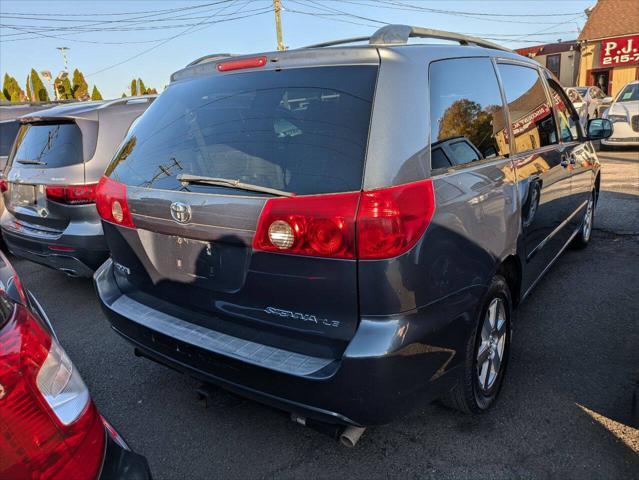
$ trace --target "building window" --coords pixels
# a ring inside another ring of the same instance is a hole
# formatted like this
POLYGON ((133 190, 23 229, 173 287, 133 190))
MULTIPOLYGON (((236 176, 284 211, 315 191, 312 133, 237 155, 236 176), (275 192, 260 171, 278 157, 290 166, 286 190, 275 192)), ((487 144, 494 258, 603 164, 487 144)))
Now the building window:
POLYGON ((546 66, 559 80, 560 76, 560 69, 561 57, 560 53, 555 55, 551 55, 547 56, 546 62, 546 66))

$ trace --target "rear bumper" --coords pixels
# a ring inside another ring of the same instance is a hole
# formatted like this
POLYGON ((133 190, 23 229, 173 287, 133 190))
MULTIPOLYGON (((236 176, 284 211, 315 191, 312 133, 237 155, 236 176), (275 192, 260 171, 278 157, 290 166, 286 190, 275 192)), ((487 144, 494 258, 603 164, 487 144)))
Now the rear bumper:
POLYGON ((32 235, 28 231, 15 228, 14 218, 9 211, 5 211, 0 222, 3 238, 10 252, 18 256, 54 269, 60 270, 72 276, 91 277, 96 269, 108 258, 109 252, 101 228, 98 234, 80 235, 75 232, 69 235, 68 230, 53 238, 45 238, 32 235), (55 250, 60 247, 65 250, 55 250))
MULTIPOLYGON (((116 307, 119 299, 128 298, 120 291, 114 278, 112 261, 108 260, 94 275, 96 289, 104 310, 114 330, 134 345, 141 355, 206 382, 216 384, 244 396, 277 408, 322 421, 341 424, 370 425, 387 423, 417 406, 426 404, 442 395, 454 385, 460 357, 457 353, 466 340, 471 328, 463 315, 459 317, 444 315, 435 304, 421 311, 390 318, 362 319, 356 333, 343 355, 315 372, 287 372, 279 365, 271 366, 243 360, 238 355, 232 356, 222 346, 207 348, 201 340, 205 334, 195 324, 186 339, 156 320, 165 314, 150 312, 147 307, 129 310, 125 313, 116 307)), ((274 349, 273 357, 285 355, 282 350, 274 349)), ((231 339, 242 344, 243 339, 231 339)))
POLYGON ((120 445, 112 436, 108 429, 106 429, 106 443, 105 454, 100 475, 98 480, 111 480, 115 479, 122 480, 151 480, 151 473, 146 458, 120 445))

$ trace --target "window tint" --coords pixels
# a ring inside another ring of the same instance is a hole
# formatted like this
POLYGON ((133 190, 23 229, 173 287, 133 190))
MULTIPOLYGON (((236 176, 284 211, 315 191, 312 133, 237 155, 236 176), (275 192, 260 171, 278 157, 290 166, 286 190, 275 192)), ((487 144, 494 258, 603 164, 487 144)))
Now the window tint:
POLYGON ((578 139, 579 135, 577 126, 579 122, 579 118, 574 114, 569 105, 569 101, 566 97, 562 89, 554 81, 550 80, 548 82, 552 98, 557 114, 560 130, 560 137, 563 142, 567 142, 578 139))
POLYGON ((498 84, 492 63, 488 58, 465 58, 433 62, 430 67, 431 151, 431 168, 440 168, 446 161, 446 155, 453 166, 464 164, 483 159, 507 155, 509 151, 502 103, 498 84), (436 153, 439 149, 447 155, 436 153))
POLYGON ((22 126, 16 139, 16 149, 12 160, 12 164, 24 162, 20 167, 35 167, 39 168, 46 167, 53 168, 67 166, 83 162, 82 135, 78 126, 74 123, 66 123, 62 124, 28 124, 22 126))
POLYGON ((515 148, 518 153, 557 143, 557 136, 554 117, 543 86, 542 81, 536 69, 510 64, 499 64, 499 70, 509 109, 515 148))
POLYGON ((110 168, 115 179, 131 185, 174 190, 187 188, 191 191, 211 191, 217 187, 196 185, 182 186, 175 178, 180 173, 230 179, 300 194, 328 193, 360 190, 377 68, 369 66, 349 66, 293 69, 242 73, 227 75, 208 75, 171 85, 152 105, 131 130, 110 168))
POLYGON ((15 121, 9 121, 0 123, 0 156, 8 156, 10 152, 20 126, 19 122, 15 121))

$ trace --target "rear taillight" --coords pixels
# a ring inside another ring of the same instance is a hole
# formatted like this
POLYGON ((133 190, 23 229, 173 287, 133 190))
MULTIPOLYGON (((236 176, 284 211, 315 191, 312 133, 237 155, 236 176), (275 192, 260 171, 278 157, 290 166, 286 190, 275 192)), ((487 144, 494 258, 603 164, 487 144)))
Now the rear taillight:
POLYGON ((8 189, 8 183, 6 179, 4 178, 0 178, 0 193, 3 193, 7 191, 8 189))
POLYGON ((94 204, 96 200, 96 190, 97 184, 88 184, 86 185, 76 185, 66 186, 50 185, 46 186, 46 193, 47 199, 60 203, 72 205, 94 204))
POLYGON ((360 193, 337 194, 269 199, 266 203, 260 218, 254 242, 254 249, 259 250, 300 255, 339 258, 355 258, 355 219, 360 193))
POLYGON ((267 200, 259 220, 253 246, 254 250, 300 255, 352 259, 381 259, 395 257, 409 250, 423 234, 434 214, 435 200, 432 181, 428 180, 382 189, 352 193, 280 198, 267 200))
POLYGON ((26 307, 13 303, 13 315, 0 331, 0 472, 0 478, 95 479, 102 465, 105 436, 105 431, 98 413, 89 396, 87 389, 72 363, 62 348, 26 307))
POLYGON ((120 225, 125 227, 134 228, 133 220, 128 206, 126 192, 126 185, 118 182, 108 177, 103 176, 98 183, 96 193, 96 206, 99 214, 103 220, 120 225))
POLYGON ((433 216, 435 208, 435 200, 433 187, 431 179, 389 188, 363 192, 357 218, 358 258, 363 259, 381 259, 395 257, 409 250, 423 234, 433 216))

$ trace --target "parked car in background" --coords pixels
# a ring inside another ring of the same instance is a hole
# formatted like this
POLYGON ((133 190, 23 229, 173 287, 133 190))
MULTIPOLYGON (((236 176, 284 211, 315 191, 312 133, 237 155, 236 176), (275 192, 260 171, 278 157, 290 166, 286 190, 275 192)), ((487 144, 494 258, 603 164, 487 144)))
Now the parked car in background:
MULTIPOLYGON (((20 126, 18 118, 23 115, 52 107, 54 103, 31 104, 27 103, 23 104, 0 103, 0 193, 6 191, 7 184, 4 178, 4 171, 8 157, 20 126)), ((0 194, 0 216, 4 210, 4 204, 2 196, 0 194)))
POLYGON ((618 93, 609 109, 604 113, 604 117, 611 121, 613 126, 613 132, 610 138, 602 140, 602 146, 639 146, 639 81, 634 81, 629 83, 618 93))
POLYGON ((581 122, 582 126, 585 127, 587 123, 588 119, 588 109, 586 103, 578 91, 575 87, 570 87, 565 89, 569 99, 572 103, 576 110, 581 122))
POLYGON ((98 181, 133 121, 141 115, 154 100, 155 96, 125 98, 109 101, 83 102, 60 106, 20 117, 21 127, 6 169, 7 190, 4 194, 6 209, 0 221, 3 236, 10 251, 16 255, 62 271, 69 275, 90 277, 95 269, 108 257, 108 250, 103 237, 102 227, 95 206, 95 189, 98 181))
POLYGON ((526 297, 567 245, 588 245, 599 187, 599 161, 589 140, 610 134, 608 120, 591 120, 585 136, 577 114, 555 77, 533 60, 478 38, 395 24, 377 31, 366 45, 340 47, 349 40, 287 51, 223 58, 186 67, 172 75, 169 87, 130 131, 99 184, 96 201, 112 257, 94 274, 96 289, 113 329, 134 345, 137 353, 203 380, 310 419, 352 426, 382 424, 438 398, 464 412, 480 413, 494 405, 509 359, 513 308, 526 297), (408 44, 409 36, 458 40, 462 45, 408 44))
POLYGON ((3 171, 12 146, 19 129, 20 125, 18 118, 24 115, 55 106, 56 102, 48 102, 46 103, 0 103, 0 171, 3 171))
POLYGON ((587 107, 587 117, 588 119, 600 117, 609 106, 612 100, 612 98, 606 95, 600 88, 595 86, 585 87, 577 86, 579 87, 574 87, 584 100, 587 107))
POLYGON ((150 479, 149 467, 145 458, 131 451, 121 436, 98 412, 78 371, 60 344, 46 315, 33 295, 22 284, 6 257, 0 254, 0 478, 13 480, 32 479, 76 479, 80 480, 109 479, 150 479))

